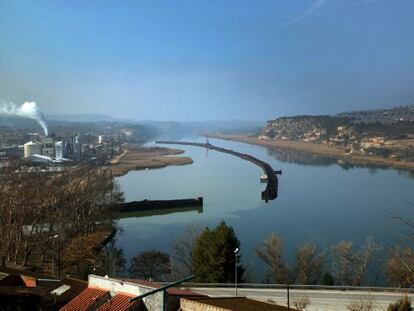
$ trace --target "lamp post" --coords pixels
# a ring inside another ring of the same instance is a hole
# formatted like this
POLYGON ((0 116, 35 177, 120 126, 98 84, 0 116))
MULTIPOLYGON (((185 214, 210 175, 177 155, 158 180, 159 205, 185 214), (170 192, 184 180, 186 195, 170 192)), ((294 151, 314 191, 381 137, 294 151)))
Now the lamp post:
POLYGON ((237 298, 237 257, 239 250, 239 248, 237 248, 234 250, 235 258, 235 295, 237 298))
POLYGON ((55 250, 56 238, 57 238, 60 236, 56 234, 57 235, 55 235, 51 237, 49 237, 49 239, 53 239, 53 260, 52 271, 52 275, 55 276, 55 250))
POLYGON ((287 303, 288 311, 290 311, 290 288, 289 279, 287 282, 287 303))

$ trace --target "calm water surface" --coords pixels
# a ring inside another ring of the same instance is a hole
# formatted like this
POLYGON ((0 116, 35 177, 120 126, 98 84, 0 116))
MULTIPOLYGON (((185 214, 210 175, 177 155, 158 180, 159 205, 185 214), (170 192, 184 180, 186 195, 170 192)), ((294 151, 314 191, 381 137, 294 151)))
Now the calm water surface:
MULTIPOLYGON (((270 149, 234 142, 212 139, 210 143, 241 152, 250 154, 270 163, 274 169, 282 169, 283 174, 279 179, 279 196, 276 200, 266 203, 261 200, 261 192, 266 186, 259 181, 262 170, 251 163, 229 155, 194 147, 178 146, 186 151, 185 155, 193 158, 194 164, 190 165, 151 170, 131 172, 117 179, 128 200, 188 198, 200 196, 204 196, 204 207, 202 212, 192 211, 138 218, 134 217, 120 219, 119 224, 123 231, 118 234, 117 241, 128 259, 138 252, 150 249, 159 249, 171 253, 171 242, 175 236, 180 235, 188 225, 215 226, 222 220, 233 227, 241 243, 242 261, 254 271, 260 280, 263 270, 263 266, 254 254, 254 247, 270 234, 274 232, 284 237, 286 256, 291 259, 296 247, 307 240, 315 241, 322 248, 329 248, 331 244, 343 240, 351 240, 358 244, 363 242, 368 235, 386 245, 400 241, 404 230, 389 219, 387 211, 398 210, 405 215, 414 217, 413 208, 408 202, 414 202, 414 176, 410 172, 384 168, 352 167, 338 164, 337 160, 309 155, 304 153, 270 149)), ((199 138, 190 138, 185 140, 204 141, 199 138)))

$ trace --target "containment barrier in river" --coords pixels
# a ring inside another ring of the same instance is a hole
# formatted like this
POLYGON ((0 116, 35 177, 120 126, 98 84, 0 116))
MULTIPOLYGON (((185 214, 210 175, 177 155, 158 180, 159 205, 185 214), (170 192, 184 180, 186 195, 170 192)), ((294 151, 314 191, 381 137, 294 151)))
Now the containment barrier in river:
POLYGON ((118 204, 117 209, 120 213, 129 212, 145 211, 160 210, 166 210, 172 208, 179 208, 194 207, 203 206, 203 197, 196 198, 185 199, 163 200, 147 200, 135 201, 123 203, 118 204))
POLYGON ((269 164, 248 154, 245 154, 234 151, 233 150, 215 146, 209 143, 201 143, 178 141, 156 141, 156 143, 161 144, 167 144, 184 145, 200 147, 207 148, 207 149, 229 154, 251 162, 262 168, 267 176, 267 184, 265 190, 261 194, 261 199, 267 201, 276 199, 278 194, 278 179, 277 174, 281 174, 283 172, 273 170, 272 166, 269 164))

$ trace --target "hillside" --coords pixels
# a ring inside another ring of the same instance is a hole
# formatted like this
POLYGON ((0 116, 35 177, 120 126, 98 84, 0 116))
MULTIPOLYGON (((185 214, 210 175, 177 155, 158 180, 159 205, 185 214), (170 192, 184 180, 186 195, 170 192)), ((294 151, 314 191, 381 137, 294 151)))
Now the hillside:
POLYGON ((313 116, 302 116, 282 117, 275 120, 268 121, 266 125, 262 130, 258 137, 261 140, 297 141, 329 145, 342 149, 345 154, 360 154, 396 160, 414 161, 414 107, 401 107, 385 110, 377 110, 342 113, 334 116, 325 115, 313 116))

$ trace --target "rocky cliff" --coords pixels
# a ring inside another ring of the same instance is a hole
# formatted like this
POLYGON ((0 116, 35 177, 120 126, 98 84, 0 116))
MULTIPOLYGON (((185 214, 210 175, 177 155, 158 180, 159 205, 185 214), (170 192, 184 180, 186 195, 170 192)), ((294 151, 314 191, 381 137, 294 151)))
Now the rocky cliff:
POLYGON ((405 160, 414 161, 414 107, 402 107, 386 110, 379 110, 359 112, 345 113, 334 116, 325 115, 313 116, 304 116, 282 117, 268 122, 259 135, 259 139, 271 139, 297 141, 332 145, 339 148, 343 148, 345 153, 355 153, 366 154, 399 160, 405 160))

